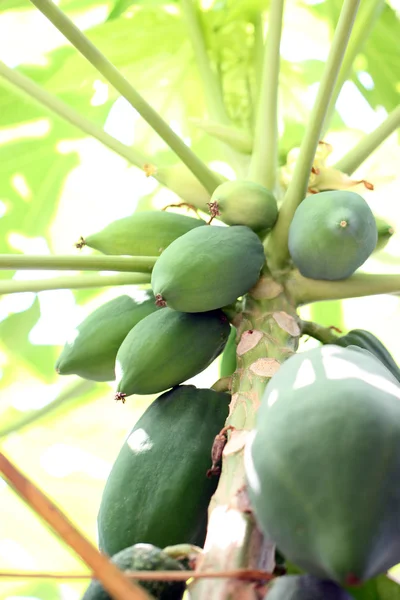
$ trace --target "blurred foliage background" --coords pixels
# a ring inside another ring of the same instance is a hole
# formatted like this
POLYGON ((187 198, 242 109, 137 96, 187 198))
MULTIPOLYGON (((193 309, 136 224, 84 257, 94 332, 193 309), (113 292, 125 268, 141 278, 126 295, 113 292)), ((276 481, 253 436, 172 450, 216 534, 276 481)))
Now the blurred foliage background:
MULTIPOLYGON (((71 376, 59 378, 54 370, 54 362, 69 333, 81 319, 102 303, 126 291, 123 287, 72 291, 68 290, 0 295, 0 440, 3 451, 51 497, 91 540, 96 540, 96 516, 105 479, 126 435, 152 398, 132 396, 125 405, 114 403, 112 384, 93 384, 71 376)), ((178 198, 116 154, 31 100, 0 75, 0 253, 49 254, 79 254, 73 244, 82 236, 99 230, 111 221, 142 209, 159 208, 178 198)), ((226 162, 226 148, 196 127, 193 120, 207 117, 205 97, 178 2, 158 0, 58 0, 59 5, 163 117, 211 167, 231 178, 235 172, 226 162)), ((46 89, 125 144, 144 151, 157 166, 172 165, 177 160, 126 101, 122 99, 27 0, 1 0, 0 5, 0 60, 46 89)), ((326 141, 333 145, 332 164, 368 132, 372 131, 399 102, 398 40, 400 1, 382 2, 382 12, 342 90, 326 141)), ((280 157, 283 165, 287 152, 300 143, 311 108, 341 5, 339 0, 287 0, 282 43, 282 66, 280 88, 280 157)), ((259 59, 254 41, 260 10, 268 8, 268 0, 203 0, 203 26, 210 54, 217 67, 229 116, 237 126, 251 132, 257 83, 253 70, 259 59)), ((60 543, 0 478, 0 571, 86 572, 86 567, 60 543)), ((398 295, 323 303, 301 309, 302 316, 347 330, 356 327, 367 328, 380 337, 400 362, 400 304, 398 295)), ((393 134, 354 174, 374 183, 376 190, 356 189, 368 200, 375 213, 386 218, 400 231, 399 135, 393 134)), ((0 579, 0 600, 77 600, 86 584, 80 583, 0 579)), ((394 235, 386 249, 369 260, 363 268, 370 272, 397 272, 400 264, 400 235, 394 235)), ((0 271, 0 280, 44 279, 58 273, 29 271, 0 271)), ((192 381, 203 387, 210 386, 218 377, 217 363, 192 381)), ((248 163, 245 157, 236 167, 238 176, 248 163)), ((302 341, 302 349, 315 342, 302 341)))

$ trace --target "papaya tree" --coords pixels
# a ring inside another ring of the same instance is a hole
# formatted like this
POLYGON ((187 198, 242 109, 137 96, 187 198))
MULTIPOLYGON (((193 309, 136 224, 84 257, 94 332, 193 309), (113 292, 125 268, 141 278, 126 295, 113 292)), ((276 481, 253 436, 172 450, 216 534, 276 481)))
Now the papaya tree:
MULTIPOLYGON (((99 551, 110 558, 115 570, 93 549, 81 553, 96 576, 83 596, 85 600, 145 598, 208 600, 315 600, 400 599, 400 586, 386 574, 400 562, 398 473, 400 450, 400 370, 386 346, 366 327, 344 333, 335 325, 304 317, 304 309, 327 301, 400 293, 400 276, 396 273, 372 273, 364 266, 370 258, 378 260, 394 232, 393 226, 374 211, 371 195, 380 183, 358 177, 357 170, 400 125, 396 78, 397 16, 390 3, 379 0, 328 0, 306 7, 284 0, 139 2, 116 0, 101 23, 86 32, 71 19, 79 3, 69 0, 57 4, 49 0, 5 1, 6 10, 29 6, 70 44, 50 52, 47 67, 12 67, 0 62, 1 83, 6 90, 4 125, 15 95, 22 99, 30 118, 51 114, 53 127, 25 143, 21 161, 29 155, 29 178, 9 174, 5 159, 3 193, 10 198, 17 189, 14 211, 31 237, 40 236, 54 217, 45 196, 60 191, 40 181, 48 167, 68 174, 74 160, 59 147, 70 135, 89 136, 132 165, 145 182, 151 182, 166 194, 161 202, 152 189, 136 199, 136 209, 90 231, 77 233, 70 254, 11 253, 7 236, 2 241, 0 294, 66 289, 91 291, 103 287, 130 286, 83 319, 58 355, 55 365, 57 376, 73 374, 82 379, 69 394, 77 399, 100 382, 115 381, 115 402, 128 405, 133 395, 159 395, 147 408, 123 444, 105 485, 98 515, 99 551), (319 84, 311 111, 296 103, 298 67, 282 57, 282 37, 290 11, 306 11, 317 22, 331 23, 329 56, 302 73, 305 82, 319 84), (351 80, 373 108, 383 105, 388 115, 334 163, 329 135, 344 124, 336 107, 343 86, 351 80), (117 98, 133 109, 143 143, 124 143, 106 131, 105 123, 117 98), (172 86, 191 142, 177 132, 161 90, 172 86), (80 271, 80 275, 17 281, 10 274, 30 269, 80 271), (219 359, 220 378, 208 389, 187 382, 219 359), (185 66, 178 74, 166 66, 169 56, 179 53, 185 66), (140 571, 138 586, 121 577, 120 571, 140 571), (153 61, 158 44, 166 54, 165 64, 153 61), (107 95, 99 103, 92 98, 94 84, 107 95), (146 78, 152 79, 154 99, 146 100, 146 78), (388 46, 388 57, 376 52, 383 37, 388 46), (315 340, 315 347, 298 346, 307 335, 315 340), (139 61, 134 54, 139 45, 149 54, 139 61), (70 73, 72 86, 63 88, 63 74, 70 73), (360 71, 373 81, 360 87, 360 71), (162 46, 167 31, 170 47, 162 46)), ((23 486, 0 454, 2 473, 20 492, 23 486)))

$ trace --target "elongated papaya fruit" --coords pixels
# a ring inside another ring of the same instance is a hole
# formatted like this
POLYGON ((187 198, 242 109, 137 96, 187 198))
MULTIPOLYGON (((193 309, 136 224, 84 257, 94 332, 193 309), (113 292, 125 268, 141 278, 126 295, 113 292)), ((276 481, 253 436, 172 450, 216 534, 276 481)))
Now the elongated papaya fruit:
MULTIPOLYGON (((160 549, 150 544, 135 544, 116 553, 111 560, 121 571, 175 571, 184 570, 181 564, 177 561, 171 558, 160 549)), ((139 581, 135 582, 148 591, 152 596, 158 600, 181 600, 185 590, 185 582, 174 581, 170 582, 164 581, 139 581)), ((112 598, 104 589, 98 580, 93 580, 90 584, 81 600, 112 600, 112 598)))
POLYGON ((350 331, 346 335, 339 337, 334 344, 342 347, 357 346, 366 350, 367 350, 377 357, 381 362, 392 374, 400 384, 400 370, 392 356, 387 349, 375 335, 368 331, 361 329, 355 329, 350 331))
POLYGON ((163 547, 180 543, 189 543, 202 546, 205 538, 208 505, 217 485, 217 478, 207 478, 206 473, 210 466, 212 445, 215 437, 223 427, 228 414, 230 395, 206 389, 198 389, 193 386, 180 386, 160 396, 152 403, 139 420, 124 443, 111 471, 104 490, 98 516, 99 545, 101 550, 112 555, 130 545, 143 542, 163 547))
POLYGON ((342 588, 341 588, 332 581, 319 579, 310 575, 290 575, 276 578, 268 587, 267 595, 265 596, 265 600, 352 600, 352 597, 342 588))
POLYGON ((196 375, 207 367, 222 351, 229 336, 230 328, 227 318, 221 311, 216 311, 198 314, 189 314, 175 311, 169 308, 163 308, 140 321, 129 333, 119 348, 116 360, 117 390, 116 399, 122 399, 133 394, 150 394, 160 392, 177 385, 196 375))
POLYGON ((237 331, 235 327, 231 326, 231 329, 228 340, 221 356, 220 369, 220 377, 229 377, 235 372, 236 368, 237 361, 236 354, 236 337, 237 331))
POLYGON ((210 202, 210 211, 212 216, 216 216, 225 223, 229 225, 244 225, 257 232, 266 232, 272 228, 277 220, 278 214, 277 202, 271 191, 259 184, 249 181, 228 181, 217 187, 212 196, 210 202))
POLYGON ((83 244, 100 251, 104 254, 142 256, 158 256, 172 242, 189 231, 205 224, 202 220, 179 214, 162 211, 143 211, 112 222, 101 231, 85 238, 83 244))
POLYGON ((377 216, 374 216, 377 228, 377 232, 378 236, 377 243, 375 247, 374 252, 378 252, 385 248, 390 239, 393 235, 395 231, 392 225, 391 225, 386 221, 382 218, 377 216))
POLYGON ((400 494, 398 483, 400 468, 400 384, 376 357, 360 347, 341 348, 335 345, 326 345, 289 357, 270 380, 258 410, 256 427, 246 447, 245 462, 250 498, 258 523, 287 559, 314 576, 330 579, 341 585, 353 586, 383 573, 400 562, 400 494))
POLYGON ((136 298, 126 295, 120 296, 106 303, 97 309, 81 322, 68 340, 57 361, 55 367, 57 372, 62 375, 75 374, 83 378, 96 381, 111 381, 115 379, 115 361, 119 347, 131 329, 143 318, 157 310, 153 294, 148 290, 136 298))
POLYGON ((183 312, 201 312, 213 310, 230 304, 254 286, 258 279, 265 259, 263 246, 259 238, 250 228, 243 226, 225 227, 221 226, 207 226, 190 231, 173 242, 163 253, 154 266, 151 283, 158 303, 183 312))

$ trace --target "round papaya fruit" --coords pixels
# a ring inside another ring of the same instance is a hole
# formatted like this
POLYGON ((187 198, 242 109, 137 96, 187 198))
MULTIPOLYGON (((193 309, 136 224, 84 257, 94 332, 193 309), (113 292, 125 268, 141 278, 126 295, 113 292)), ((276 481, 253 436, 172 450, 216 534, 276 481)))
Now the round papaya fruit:
POLYGON ((55 365, 56 371, 62 375, 75 374, 85 379, 96 381, 111 381, 115 379, 115 361, 119 347, 131 329, 142 319, 157 310, 154 297, 151 291, 146 291, 136 298, 125 295, 116 298, 106 303, 98 308, 79 324, 64 347, 55 365))
POLYGON ((115 221, 109 224, 101 231, 84 238, 83 244, 108 255, 159 256, 169 244, 192 229, 205 225, 205 221, 176 213, 161 211, 143 211, 115 221))
POLYGON ((310 575, 290 575, 277 578, 269 585, 265 600, 352 600, 352 597, 343 589, 338 586, 332 581, 319 579, 310 575))
POLYGON ((312 575, 333 580, 340 585, 353 585, 385 572, 400 561, 400 490, 397 484, 400 471, 400 387, 397 381, 375 356, 365 350, 327 345, 291 356, 270 380, 258 411, 256 427, 246 448, 245 462, 250 498, 257 520, 267 536, 273 540, 287 559, 312 575))
POLYGON ((259 238, 250 228, 243 226, 224 227, 220 226, 207 226, 190 231, 173 242, 158 259, 153 269, 151 282, 157 301, 162 304, 166 303, 171 308, 184 312, 203 312, 213 310, 235 302, 238 297, 246 293, 257 281, 265 259, 263 246, 259 238))
POLYGON ((366 201, 358 194, 348 191, 329 191, 311 195, 304 199, 295 212, 289 231, 289 250, 294 263, 303 276, 313 279, 338 280, 348 278, 363 264, 375 249, 377 242, 377 229, 373 214, 366 201))
POLYGON ((206 474, 211 465, 211 449, 215 437, 224 426, 228 413, 230 398, 228 394, 207 389, 199 389, 191 385, 178 387, 161 395, 153 402, 136 423, 122 447, 111 470, 103 492, 98 517, 99 548, 108 555, 112 555, 126 547, 141 542, 149 543, 162 547, 184 543, 203 546, 207 527, 207 509, 218 482, 218 477, 207 478, 206 474))
POLYGON ((116 356, 117 400, 133 394, 150 394, 160 392, 184 382, 202 371, 222 352, 230 333, 230 325, 222 310, 198 314, 191 314, 175 311, 169 308, 163 308, 140 321, 128 334, 121 345, 116 356))
MULTIPOLYGON (((167 555, 160 549, 150 544, 139 543, 124 549, 113 556, 111 560, 121 571, 175 571, 184 570, 180 563, 167 555)), ((158 600, 181 600, 185 590, 185 582, 174 581, 170 582, 164 581, 140 581, 134 581, 149 592, 152 596, 158 600)), ((85 592, 82 600, 112 600, 112 597, 104 589, 100 582, 93 579, 89 586, 85 592)))
POLYGON ((218 186, 211 197, 210 204, 210 212, 228 225, 245 225, 257 232, 261 231, 266 232, 274 226, 278 216, 278 211, 277 202, 272 192, 263 186, 257 183, 249 181, 227 181, 218 186))

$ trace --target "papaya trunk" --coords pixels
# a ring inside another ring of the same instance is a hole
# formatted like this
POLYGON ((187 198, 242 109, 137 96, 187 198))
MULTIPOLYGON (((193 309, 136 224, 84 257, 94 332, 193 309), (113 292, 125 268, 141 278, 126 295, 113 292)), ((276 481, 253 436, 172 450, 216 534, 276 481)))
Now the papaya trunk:
MULTIPOLYGON (((247 500, 244 464, 244 446, 248 432, 254 428, 257 410, 267 383, 283 361, 297 350, 300 333, 299 321, 294 306, 281 284, 274 280, 269 273, 265 273, 246 297, 243 311, 240 316, 240 322, 234 323, 238 331, 237 368, 232 377, 232 396, 229 415, 226 424, 228 431, 228 441, 223 453, 222 472, 217 490, 210 505, 208 531, 203 556, 199 559, 197 568, 201 571, 247 568, 271 571, 274 567, 274 549, 263 537, 256 524, 247 500)), ((245 581, 205 579, 194 582, 189 588, 190 600, 254 600, 258 598, 254 583, 245 581)))

